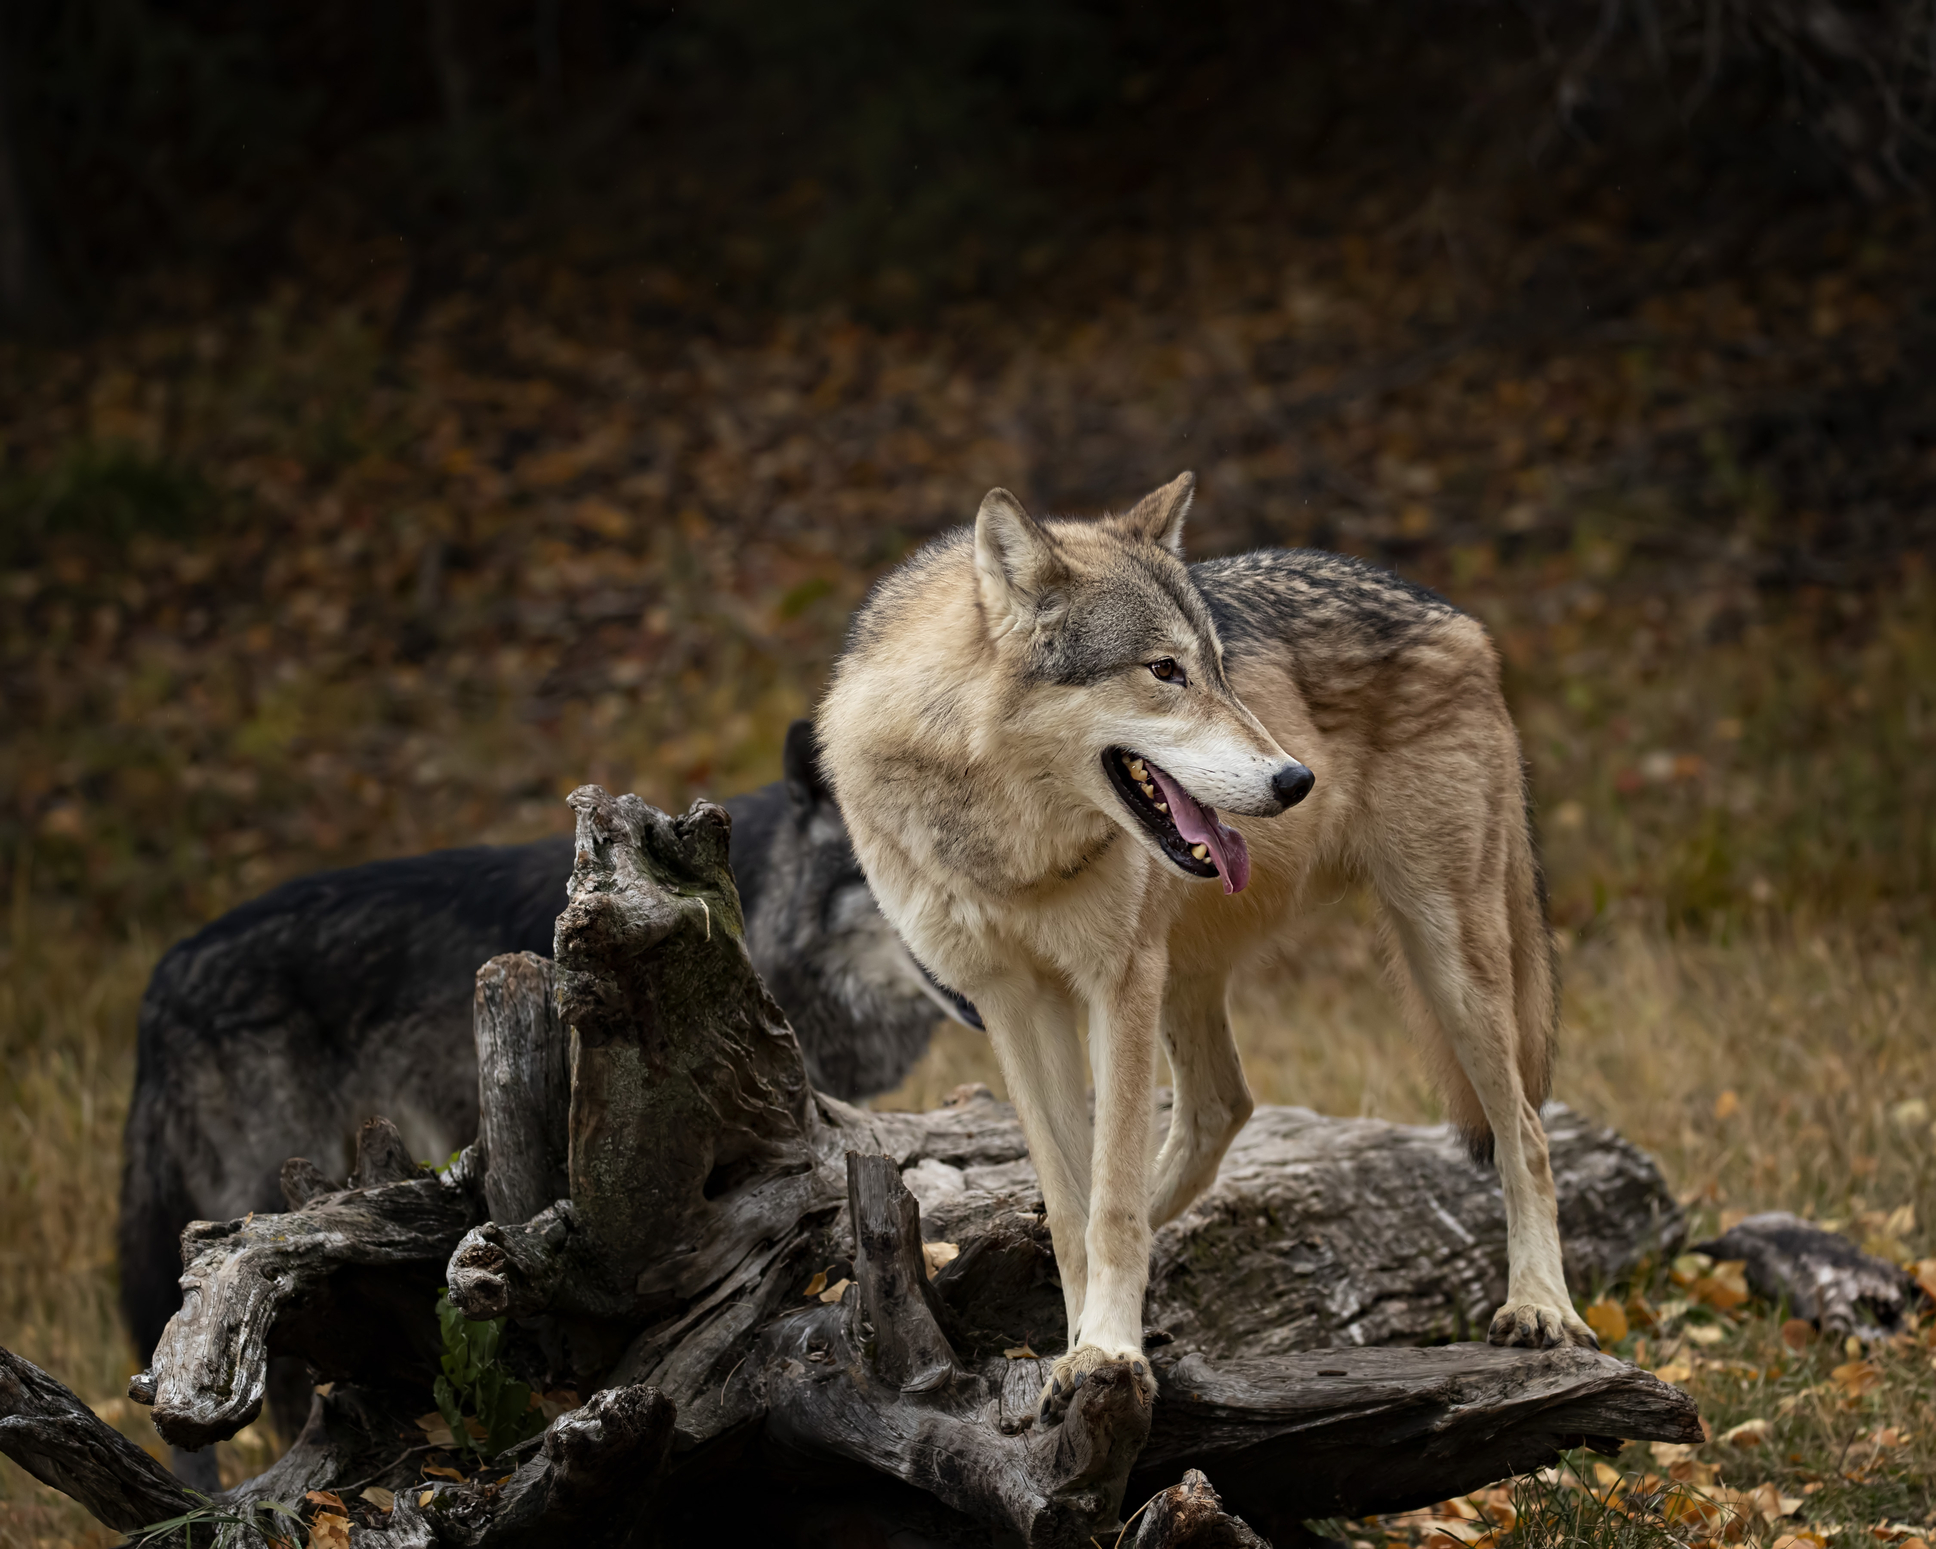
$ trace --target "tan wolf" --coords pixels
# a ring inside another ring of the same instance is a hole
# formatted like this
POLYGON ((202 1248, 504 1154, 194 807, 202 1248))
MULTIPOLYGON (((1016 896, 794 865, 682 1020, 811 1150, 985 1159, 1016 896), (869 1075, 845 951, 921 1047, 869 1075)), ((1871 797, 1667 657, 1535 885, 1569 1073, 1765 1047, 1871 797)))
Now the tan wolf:
POLYGON ((1542 1121, 1557 1012, 1555 970, 1517 740, 1484 628, 1434 594, 1361 562, 1315 551, 1268 551, 1186 566, 1180 540, 1195 481, 1186 473, 1118 516, 1036 522, 1005 489, 987 494, 974 525, 936 540, 883 580, 857 616, 816 722, 825 765, 875 897, 918 960, 980 1008, 1040 1177, 1068 1311, 1069 1343, 1042 1394, 1043 1418, 1056 1421, 1088 1372, 1124 1361, 1153 1396, 1141 1333, 1152 1227, 1177 1215, 1207 1187, 1253 1106, 1226 1016, 1226 984, 1330 878, 1361 877, 1380 897, 1409 974, 1405 997, 1456 1124, 1498 1163, 1508 1221, 1509 1295, 1489 1327, 1495 1344, 1595 1346, 1564 1285, 1552 1179, 1542 1121), (1170 1128, 1151 1167, 1154 1054, 1160 1038, 1175 1082, 1170 1128), (1095 1097, 1092 1128, 1076 1022, 1086 1005, 1095 1097))

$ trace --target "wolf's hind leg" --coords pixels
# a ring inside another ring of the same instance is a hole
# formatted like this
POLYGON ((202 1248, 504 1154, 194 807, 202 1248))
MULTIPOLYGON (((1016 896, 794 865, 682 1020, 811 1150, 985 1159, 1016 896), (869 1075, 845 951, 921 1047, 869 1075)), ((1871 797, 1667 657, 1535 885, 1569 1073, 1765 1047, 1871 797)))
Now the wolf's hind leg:
POLYGON ((1155 1163, 1150 1212, 1151 1225, 1160 1226, 1185 1210, 1213 1181, 1224 1154, 1253 1111, 1254 1106, 1228 1020, 1226 976, 1221 974, 1171 977, 1165 991, 1159 1028, 1172 1071, 1174 1100, 1168 1132, 1155 1163))
POLYGON ((1087 1074, 1076 1029, 1075 1004, 1064 986, 1025 971, 973 987, 972 998, 982 1016, 1041 1185, 1067 1313, 1070 1347, 1074 1346, 1082 1319, 1088 1275, 1086 1237, 1089 1217, 1091 1126, 1086 1099, 1087 1074))
POLYGON ((1414 882, 1385 893, 1394 928, 1422 1003, 1443 1030, 1491 1130, 1507 1218, 1509 1281, 1507 1300, 1493 1318, 1488 1338, 1495 1344, 1541 1346, 1572 1344, 1597 1349, 1598 1340, 1574 1311, 1563 1273, 1555 1191, 1537 1095, 1525 1088, 1515 1001, 1509 916, 1496 886, 1459 890, 1423 887, 1414 882))

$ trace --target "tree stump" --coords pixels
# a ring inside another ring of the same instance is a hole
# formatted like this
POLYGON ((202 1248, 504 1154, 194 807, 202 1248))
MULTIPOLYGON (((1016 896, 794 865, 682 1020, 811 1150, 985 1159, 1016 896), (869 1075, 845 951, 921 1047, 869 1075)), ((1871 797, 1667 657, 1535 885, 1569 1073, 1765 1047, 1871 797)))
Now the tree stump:
MULTIPOLYGON (((1450 1343, 1424 1349, 1371 1348, 1480 1330, 1505 1285, 1504 1221, 1496 1183, 1445 1131, 1260 1109, 1209 1194, 1156 1238, 1149 1306, 1160 1393, 1146 1406, 1124 1368, 1096 1373, 1058 1427, 1038 1427, 1033 1399, 1066 1331, 1039 1193, 1012 1110, 973 1088, 932 1114, 869 1113, 812 1091, 793 1035, 746 958, 722 810, 703 801, 679 819, 589 786, 573 794, 578 854, 555 960, 500 958, 479 971, 480 1138, 442 1177, 423 1173, 373 1124, 347 1189, 297 1161, 284 1172, 290 1213, 189 1229, 184 1304, 133 1392, 171 1443, 194 1447, 233 1433, 259 1409, 270 1354, 297 1353, 337 1382, 290 1453, 235 1500, 375 1483, 402 1492, 381 1521, 362 1508, 355 1544, 669 1543, 729 1523, 783 1527, 848 1515, 953 1541, 1080 1545, 1117 1530, 1126 1497, 1157 1497, 1132 1542, 1246 1544, 1294 1532, 1303 1517, 1406 1508, 1551 1462, 1561 1448, 1623 1437, 1689 1441, 1701 1433, 1687 1395, 1603 1354, 1450 1343), (439 1284, 471 1318, 509 1318, 504 1359, 533 1386, 593 1396, 462 1483, 418 1479, 429 1442, 405 1416, 425 1410, 438 1347, 432 1300, 439 1284)), ((1548 1115, 1571 1272, 1586 1287, 1679 1240, 1680 1219, 1649 1161, 1610 1133, 1557 1109, 1548 1115)), ((169 1486, 113 1448, 56 1383, 25 1374, 0 1392, 0 1446, 119 1526, 165 1499, 169 1486)))

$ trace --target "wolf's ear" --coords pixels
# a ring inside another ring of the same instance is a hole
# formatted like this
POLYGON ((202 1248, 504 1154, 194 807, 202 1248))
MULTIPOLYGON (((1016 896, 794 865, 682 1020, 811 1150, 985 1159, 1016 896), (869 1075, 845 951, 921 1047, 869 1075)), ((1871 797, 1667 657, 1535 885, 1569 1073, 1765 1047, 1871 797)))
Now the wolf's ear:
POLYGON ((1128 512, 1115 520, 1134 536, 1160 545, 1178 557, 1182 558, 1182 528, 1194 496, 1195 480, 1193 472, 1185 471, 1170 482, 1146 495, 1128 512))
POLYGON ((797 808, 808 809, 829 798, 830 793, 819 762, 819 750, 813 722, 807 719, 796 719, 790 725, 783 745, 783 774, 789 797, 797 808))
POLYGON ((980 596, 992 625, 1030 627, 1042 612, 1054 607, 1068 574, 1051 540, 1008 490, 996 487, 985 496, 978 513, 975 532, 975 559, 980 596))

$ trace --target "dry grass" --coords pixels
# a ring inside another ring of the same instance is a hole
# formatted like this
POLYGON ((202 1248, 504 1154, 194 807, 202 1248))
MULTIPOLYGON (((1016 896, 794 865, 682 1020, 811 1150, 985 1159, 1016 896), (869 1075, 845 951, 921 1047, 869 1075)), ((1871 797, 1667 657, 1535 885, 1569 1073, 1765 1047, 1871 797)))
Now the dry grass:
MULTIPOLYGON (((1688 940, 1630 924, 1568 941, 1563 1044, 1556 1095, 1651 1150, 1688 1206, 1697 1239, 1756 1209, 1791 1209, 1862 1238, 1871 1250, 1907 1261, 1936 1251, 1936 1128, 1936 965, 1916 939, 1839 929, 1795 937, 1766 932, 1729 941, 1688 940)), ((1498 1549, 1559 1549, 1562 1544, 1642 1547, 1746 1536, 1764 1544, 1805 1529, 1802 1521, 1755 1516, 1731 1491, 1796 1502, 1810 1529, 1863 1535, 1877 1522, 1924 1524, 1936 1509, 1936 1375, 1928 1336, 1862 1349, 1821 1341, 1797 1351, 1781 1343, 1784 1309, 1753 1306, 1726 1317, 1692 1306, 1662 1267, 1618 1293, 1658 1319, 1636 1327, 1616 1352, 1684 1383, 1718 1436, 1747 1419, 1770 1419, 1773 1435, 1753 1450, 1712 1443, 1675 1462, 1635 1445, 1615 1464, 1583 1458, 1551 1480, 1521 1487, 1519 1525, 1497 1537, 1498 1549), (1859 1360, 1876 1368, 1865 1390, 1859 1360)), ((1259 1100, 1410 1121, 1435 1120, 1438 1108, 1384 978, 1377 935, 1361 898, 1321 910, 1292 952, 1235 996, 1233 1022, 1259 1100)), ((889 1105, 929 1106, 962 1080, 1002 1086, 985 1039, 950 1026, 889 1105)), ((1414 1539, 1455 1549, 1443 1512, 1351 1527, 1353 1537, 1414 1539)))
MULTIPOLYGON (((561 822, 560 794, 587 778, 674 805, 773 777, 784 721, 809 703, 867 578, 991 481, 1031 488, 1016 423, 1095 460, 1063 471, 1074 502, 1132 494, 1140 457, 1165 477, 1211 444, 1240 449, 1205 472, 1203 548, 1319 536, 1364 553, 1401 534, 1433 534, 1404 564, 1494 629, 1539 796, 1556 916, 1569 942, 1561 1096, 1647 1145, 1704 1216, 1787 1205, 1874 1235, 1908 1207, 1895 1247, 1922 1251, 1935 1204, 1927 1104, 1936 1104, 1930 902, 1936 895, 1936 631, 1928 578, 1910 553, 1887 584, 1843 592, 1758 586, 1754 534, 1784 532, 1780 502, 1729 460, 1735 408, 1829 368, 1790 348, 1706 395, 1734 304, 1695 294, 1635 352, 1607 345, 1529 361, 1479 349, 1368 414, 1340 414, 1293 447, 1253 411, 1416 343, 1389 331, 1406 264, 1333 267, 1333 239, 1254 290, 1271 305, 965 346, 818 324, 745 346, 606 340, 597 318, 436 323, 408 361, 382 363, 372 327, 304 330, 270 312, 228 334, 114 343, 46 378, 60 403, 14 405, 42 474, 119 489, 89 447, 132 442, 231 492, 200 534, 109 545, 79 530, 3 580, 0 637, 10 722, 0 741, 0 867, 14 902, 0 949, 0 1341, 50 1368, 146 1443, 153 1434, 119 1396, 132 1359, 114 1311, 113 1217, 138 994, 165 941, 290 874, 448 843, 525 837, 561 822), (1646 453, 1698 432, 1703 464, 1678 473, 1646 453), (313 453, 314 425, 339 419, 355 431, 341 455, 313 453), (1312 508, 1305 460, 1352 493, 1312 508), (1175 350, 1198 323, 1234 356, 1175 350), (1300 342, 1294 382, 1268 363, 1284 340, 1300 342), (1111 405, 1086 441, 1066 409, 1111 405)), ((1427 1119, 1436 1109, 1401 1029, 1363 900, 1338 899, 1238 998, 1237 1027, 1259 1097, 1337 1112, 1427 1119)), ((1927 1397, 1900 1351, 1855 1409, 1798 1407, 1792 1467, 1821 1473, 1820 1512, 1849 1523, 1876 1503, 1838 1461, 1851 1420, 1899 1414, 1917 1439, 1899 1466, 1929 1471, 1927 1397)), ((0 1546, 97 1537, 80 1511, 0 1464, 0 1546)), ((894 1101, 927 1106, 963 1079, 999 1084, 984 1040, 950 1027, 894 1101)), ((1775 276, 1757 301, 1760 328, 1827 346, 1801 280, 1775 276)), ((1690 1384, 1719 1419, 1765 1399, 1732 1367, 1694 1368, 1690 1384)), ((1877 302, 1837 342, 1856 361, 1894 349, 1895 312, 1877 302)), ((1811 1384, 1831 1354, 1814 1350, 1755 1381, 1811 1384)), ((1773 1348, 1763 1315, 1723 1332, 1729 1350, 1773 1348)))
MULTIPOLYGON (((1901 1252, 1926 1251, 1936 1204, 1936 1153, 1928 1117, 1911 1100, 1936 1101, 1936 966, 1911 938, 1833 930, 1792 940, 1770 932, 1724 941, 1683 940, 1633 924, 1567 936, 1565 1034, 1557 1094, 1649 1147, 1705 1225, 1749 1209, 1789 1207, 1875 1237, 1889 1213, 1911 1206, 1916 1227, 1899 1232, 1901 1252)), ((0 1282, 0 1341, 54 1371, 144 1444, 156 1443, 143 1415, 118 1398, 133 1360, 115 1313, 112 1225, 135 1007, 156 943, 140 938, 104 945, 18 908, 0 974, 7 1112, 0 1134, 0 1230, 8 1270, 0 1282)), ((1765 1454, 1723 1458, 1723 1479, 1742 1487, 1775 1479, 1787 1495, 1820 1483, 1808 1506, 1821 1520, 1864 1526, 1883 1514, 1922 1520, 1932 1459, 1929 1352, 1875 1351, 1885 1380, 1847 1408, 1829 1374, 1847 1352, 1784 1353, 1772 1311, 1723 1326, 1722 1343, 1697 1346, 1682 1338, 1624 1352, 1657 1364, 1687 1356, 1701 1361, 1688 1380, 1717 1428, 1776 1410, 1783 1396, 1804 1393, 1765 1454), (1891 1424, 1910 1440, 1883 1455, 1859 1439, 1891 1424)), ((1368 908, 1355 896, 1319 910, 1291 951, 1238 994, 1234 1022, 1260 1099, 1409 1120, 1432 1119, 1436 1110, 1386 984, 1368 908)), ((0 1546, 108 1541, 79 1509, 5 1464, 0 1546)), ((1000 1085, 985 1039, 950 1026, 890 1104, 924 1107, 965 1079, 1000 1085)), ((1650 1465, 1642 1452, 1626 1461, 1636 1476, 1650 1465)))
MULTIPOLYGON (((1919 1225, 1905 1249, 1927 1241, 1920 1228, 1936 1211, 1936 1152, 1928 1110, 1936 1105, 1936 968, 1918 941, 1843 931, 1790 940, 1767 934, 1725 942, 1678 939, 1629 925, 1569 943, 1557 1097, 1621 1131, 1654 1154, 1687 1201, 1716 1220, 1725 1212, 1781 1208, 1850 1225, 1910 1205, 1919 1225)), ((1368 908, 1354 898, 1320 913, 1292 952, 1238 990, 1232 1020, 1258 1100, 1414 1122, 1435 1121, 1438 1105, 1400 1019, 1368 908)), ((879 1106, 927 1107, 963 1080, 1001 1084, 985 1038, 949 1026, 900 1090, 878 1101, 879 1106)))

